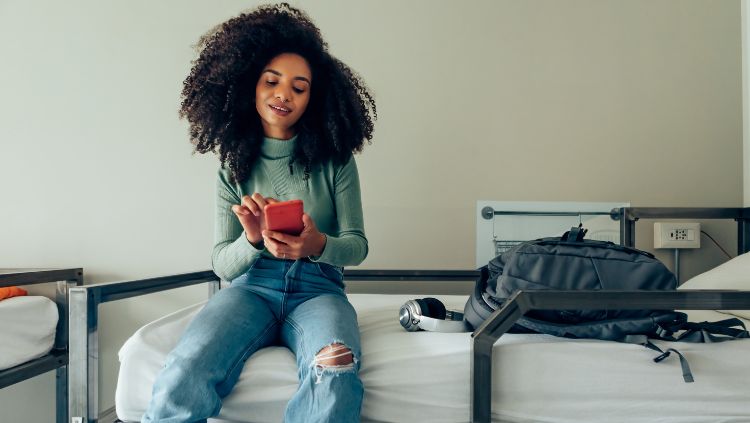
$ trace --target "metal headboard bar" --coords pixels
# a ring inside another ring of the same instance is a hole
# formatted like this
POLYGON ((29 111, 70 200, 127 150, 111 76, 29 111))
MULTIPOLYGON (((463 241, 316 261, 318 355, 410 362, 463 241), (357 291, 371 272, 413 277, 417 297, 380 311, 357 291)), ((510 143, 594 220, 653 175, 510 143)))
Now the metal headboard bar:
POLYGON ((739 255, 750 251, 750 208, 685 208, 663 207, 626 207, 628 208, 613 209, 612 214, 616 211, 620 218, 620 236, 621 244, 631 247, 635 247, 635 224, 640 218, 649 219, 734 219, 737 223, 737 251, 739 255))
POLYGON ((20 268, 14 269, 0 268, 0 287, 18 286, 27 285, 39 284, 52 282, 69 281, 78 285, 82 283, 82 268, 60 269, 42 269, 20 268))
POLYGON ((712 310, 750 310, 750 291, 724 291, 720 290, 672 291, 538 291, 517 291, 472 334, 473 340, 471 362, 471 423, 491 423, 492 348, 495 342, 512 327, 514 323, 528 312, 534 310, 572 309, 581 310, 647 309, 712 310))
POLYGON ((513 211, 495 210, 490 206, 482 208, 481 213, 482 217, 488 220, 494 216, 503 215, 553 216, 609 215, 615 220, 619 220, 622 215, 626 215, 629 220, 637 220, 640 218, 659 218, 682 219, 694 218, 707 219, 717 219, 742 218, 747 219, 750 214, 750 208, 694 208, 686 207, 682 208, 670 207, 637 207, 615 208, 608 212, 600 211, 513 211))
POLYGON ((614 210, 609 212, 593 211, 579 211, 575 212, 567 211, 519 211, 503 211, 495 210, 491 207, 487 206, 481 210, 481 214, 484 219, 489 220, 496 216, 502 215, 517 216, 575 216, 598 215, 608 215, 612 216, 613 220, 619 219, 619 211, 614 211, 618 209, 612 209, 614 210))
MULTIPOLYGON (((89 285, 70 289, 70 337, 69 422, 96 423, 99 419, 98 396, 98 362, 99 358, 98 331, 98 306, 103 303, 209 282, 209 296, 220 289, 220 278, 212 271, 197 272, 139 280, 89 285)), ((473 281, 479 276, 479 271, 470 270, 368 270, 345 270, 345 280, 350 281, 473 281)))
POLYGON ((750 208, 694 208, 686 207, 682 208, 668 207, 630 207, 619 209, 618 215, 625 214, 628 220, 637 220, 640 218, 658 218, 681 219, 690 219, 694 218, 703 219, 747 219, 750 215, 750 208))
POLYGON ((750 208, 722 208, 636 207, 615 208, 608 212, 590 212, 584 211, 574 212, 552 211, 500 211, 488 206, 481 209, 481 216, 488 220, 499 215, 556 216, 610 215, 613 220, 620 220, 620 244, 634 248, 635 244, 635 222, 642 218, 647 219, 734 219, 737 223, 738 242, 737 247, 738 255, 750 251, 750 208))
POLYGON ((475 280, 480 276, 480 272, 476 270, 372 270, 368 269, 366 270, 344 270, 344 277, 346 281, 447 281, 466 281, 475 280))

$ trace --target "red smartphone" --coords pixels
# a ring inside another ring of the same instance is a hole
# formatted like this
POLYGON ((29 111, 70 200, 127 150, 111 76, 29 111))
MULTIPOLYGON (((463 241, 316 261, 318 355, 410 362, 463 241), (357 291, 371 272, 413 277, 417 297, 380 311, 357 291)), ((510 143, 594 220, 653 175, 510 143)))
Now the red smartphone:
POLYGON ((266 229, 297 236, 301 233, 304 228, 302 219, 303 211, 303 200, 290 200, 269 204, 264 208, 265 216, 265 221, 266 229))

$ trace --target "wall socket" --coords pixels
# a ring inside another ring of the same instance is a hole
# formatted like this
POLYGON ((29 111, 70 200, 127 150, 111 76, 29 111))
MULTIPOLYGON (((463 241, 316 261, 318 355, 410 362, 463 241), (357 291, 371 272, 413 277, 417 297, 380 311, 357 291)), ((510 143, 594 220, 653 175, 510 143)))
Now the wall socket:
POLYGON ((700 248, 700 223, 692 222, 687 223, 681 222, 656 222, 654 225, 654 248, 700 248))

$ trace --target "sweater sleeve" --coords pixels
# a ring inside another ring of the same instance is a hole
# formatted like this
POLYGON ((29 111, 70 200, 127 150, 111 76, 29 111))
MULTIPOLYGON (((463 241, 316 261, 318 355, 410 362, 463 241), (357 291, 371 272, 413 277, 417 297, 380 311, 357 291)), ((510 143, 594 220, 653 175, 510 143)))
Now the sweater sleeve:
POLYGON ((336 173, 334 181, 334 199, 336 216, 339 230, 337 235, 326 234, 327 240, 323 251, 319 257, 311 257, 310 260, 323 262, 337 266, 355 266, 360 264, 366 257, 368 253, 368 242, 365 236, 360 186, 358 172, 354 157, 350 156, 348 162, 336 173))
POLYGON ((239 220, 231 209, 232 204, 240 204, 239 196, 228 179, 228 171, 220 168, 217 183, 214 240, 214 245, 212 255, 212 269, 222 280, 231 281, 246 272, 259 256, 262 251, 255 248, 247 239, 239 220))

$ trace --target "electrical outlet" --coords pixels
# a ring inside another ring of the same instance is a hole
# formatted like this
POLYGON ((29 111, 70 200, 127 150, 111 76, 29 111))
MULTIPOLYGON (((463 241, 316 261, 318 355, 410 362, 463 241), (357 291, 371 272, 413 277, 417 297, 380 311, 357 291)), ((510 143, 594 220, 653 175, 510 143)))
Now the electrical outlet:
POLYGON ((654 248, 700 248, 700 223, 692 222, 687 223, 681 222, 656 222, 654 225, 654 248))

